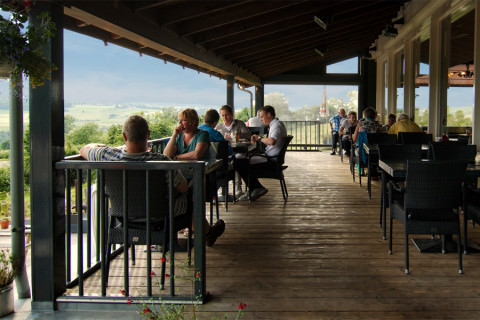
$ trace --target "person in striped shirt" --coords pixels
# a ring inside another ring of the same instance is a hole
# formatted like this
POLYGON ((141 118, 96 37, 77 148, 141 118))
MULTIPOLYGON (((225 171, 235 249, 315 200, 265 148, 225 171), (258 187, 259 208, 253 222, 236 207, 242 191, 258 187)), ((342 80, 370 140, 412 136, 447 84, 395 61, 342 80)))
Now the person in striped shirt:
MULTIPOLYGON (((148 141, 150 133, 147 121, 142 117, 138 115, 132 115, 125 121, 122 134, 125 144, 121 147, 111 147, 94 143, 83 146, 80 150, 80 155, 85 159, 91 161, 149 161, 153 160, 162 161, 170 161, 171 158, 162 154, 148 151, 148 141)), ((182 196, 176 197, 174 209, 174 214, 176 218, 185 215, 191 215, 191 209, 194 206, 189 202, 192 197, 187 197, 188 187, 187 181, 178 169, 174 174, 174 188, 182 196)), ((224 233, 225 227, 223 220, 219 220, 211 227, 205 219, 205 229, 207 245, 212 246, 220 235, 224 233)))

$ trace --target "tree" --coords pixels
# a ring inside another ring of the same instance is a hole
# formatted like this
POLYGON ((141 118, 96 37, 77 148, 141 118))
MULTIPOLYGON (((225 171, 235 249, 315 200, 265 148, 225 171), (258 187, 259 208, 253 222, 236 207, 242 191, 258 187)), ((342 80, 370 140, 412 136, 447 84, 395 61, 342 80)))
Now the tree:
POLYGON ((74 145, 80 145, 82 146, 94 142, 103 142, 103 132, 96 123, 84 123, 81 127, 73 129, 66 137, 66 140, 70 141, 74 145))
POLYGON ((244 122, 248 121, 249 117, 249 108, 245 107, 244 108, 237 111, 235 111, 235 119, 238 119, 244 122))
POLYGON ((65 115, 64 118, 64 133, 66 134, 70 132, 71 130, 75 128, 75 124, 76 120, 73 116, 69 115, 65 115))
POLYGON ((288 100, 283 93, 277 92, 272 92, 264 96, 264 105, 270 105, 275 108, 276 115, 279 119, 283 120, 287 120, 291 119, 291 113, 289 110, 288 104, 288 100))
POLYGON ((108 128, 106 135, 106 143, 111 146, 120 146, 124 144, 124 142, 122 132, 122 126, 118 124, 117 125, 113 125, 108 128))

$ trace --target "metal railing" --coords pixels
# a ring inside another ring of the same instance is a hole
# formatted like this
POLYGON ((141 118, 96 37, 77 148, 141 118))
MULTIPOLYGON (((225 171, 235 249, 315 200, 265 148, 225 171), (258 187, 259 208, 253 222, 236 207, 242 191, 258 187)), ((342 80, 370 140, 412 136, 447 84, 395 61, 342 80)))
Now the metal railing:
POLYGON ((295 151, 318 151, 320 147, 329 146, 332 140, 330 129, 327 118, 315 121, 283 121, 287 129, 287 134, 293 136, 293 139, 289 146, 288 150, 295 151))
MULTIPOLYGON (((77 160, 65 160, 56 163, 56 170, 65 170, 65 261, 66 281, 65 286, 69 292, 57 298, 57 303, 71 309, 72 303, 98 303, 115 305, 124 304, 127 298, 132 303, 143 303, 147 301, 155 303, 204 303, 206 298, 205 246, 204 237, 201 232, 195 234, 194 245, 194 269, 188 271, 193 276, 194 291, 177 293, 175 281, 175 251, 172 246, 175 242, 173 238, 175 232, 170 232, 170 247, 168 260, 170 265, 168 281, 170 289, 168 293, 152 294, 152 258, 151 245, 149 236, 145 245, 146 257, 146 266, 144 274, 145 292, 130 292, 129 254, 125 247, 125 242, 112 252, 111 258, 123 253, 123 280, 122 293, 108 290, 106 263, 106 257, 110 252, 106 252, 108 229, 108 201, 105 192, 106 172, 110 170, 122 170, 124 179, 128 176, 124 173, 130 170, 149 172, 160 170, 170 173, 180 170, 192 178, 194 230, 204 230, 205 208, 204 181, 207 167, 203 161, 186 162, 168 161, 154 161, 144 162, 128 161, 96 162, 77 160), (88 278, 100 272, 101 280, 99 293, 85 294, 85 284, 88 278), (92 198, 92 190, 96 190, 96 196, 92 198), (72 207, 80 214, 74 214, 72 207)), ((152 149, 161 151, 169 139, 151 140, 152 149)), ((128 182, 123 180, 124 209, 128 204, 128 194, 125 189, 128 182)), ((170 231, 173 231, 173 205, 170 205, 169 213, 170 219, 170 231)), ((170 176, 169 189, 170 200, 173 193, 173 182, 170 176)), ((152 234, 150 223, 146 223, 146 234, 152 234)), ((148 195, 145 199, 148 207, 148 195)))

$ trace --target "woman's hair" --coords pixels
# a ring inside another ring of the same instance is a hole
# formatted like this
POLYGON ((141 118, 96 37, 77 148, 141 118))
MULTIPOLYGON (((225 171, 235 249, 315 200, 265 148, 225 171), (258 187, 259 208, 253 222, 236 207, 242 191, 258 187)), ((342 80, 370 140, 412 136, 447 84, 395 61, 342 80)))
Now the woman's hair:
POLYGON ((401 113, 398 117, 398 121, 400 121, 405 119, 409 119, 409 116, 407 114, 403 113, 401 113))
POLYGON ((194 122, 198 125, 199 121, 199 118, 197 113, 196 110, 190 108, 186 108, 179 112, 178 116, 182 115, 184 118, 186 120, 194 122))
POLYGON ((129 142, 136 143, 141 142, 147 140, 148 136, 149 128, 147 121, 142 116, 138 115, 132 115, 127 118, 124 124, 123 129, 123 133, 125 133, 126 137, 129 142))
POLYGON ((376 119, 377 115, 377 111, 372 107, 367 107, 363 112, 364 117, 367 118, 374 120, 376 119))
POLYGON ((206 111, 204 118, 204 122, 210 125, 215 124, 213 123, 218 122, 220 117, 218 112, 214 109, 210 109, 206 111))
POLYGON ((233 114, 233 108, 229 105, 224 105, 222 106, 221 106, 219 110, 221 111, 224 110, 231 114, 233 114))
POLYGON ((349 111, 348 114, 348 116, 353 115, 354 115, 356 119, 357 116, 357 113, 354 111, 349 111))
POLYGON ((389 114, 388 116, 388 120, 389 119, 397 120, 395 119, 397 118, 395 114, 389 114))

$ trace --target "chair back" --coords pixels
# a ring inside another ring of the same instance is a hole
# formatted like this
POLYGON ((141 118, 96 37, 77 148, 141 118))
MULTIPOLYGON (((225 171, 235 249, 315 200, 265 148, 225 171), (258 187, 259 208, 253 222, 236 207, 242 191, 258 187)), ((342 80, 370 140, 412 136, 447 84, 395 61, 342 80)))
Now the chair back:
POLYGON ((398 135, 398 142, 401 144, 430 144, 433 140, 432 134, 427 134, 423 132, 399 132, 398 135))
POLYGON ((468 162, 474 162, 477 152, 476 145, 449 144, 442 142, 432 143, 430 147, 433 160, 458 160, 468 162))
POLYGON ((421 148, 421 144, 406 144, 402 145, 379 145, 379 159, 382 160, 420 160, 422 155, 421 148))
POLYGON ((367 140, 369 144, 388 145, 393 145, 397 143, 397 138, 395 134, 379 133, 367 133, 367 140))
MULTIPOLYGON (((127 181, 127 186, 126 195, 128 220, 137 223, 146 223, 146 202, 147 198, 146 187, 146 175, 148 174, 149 188, 149 192, 148 196, 150 209, 150 215, 151 221, 155 223, 163 221, 168 215, 168 177, 165 171, 161 170, 153 170, 149 171, 141 170, 125 170, 127 181)), ((123 184, 123 170, 106 170, 105 175, 105 188, 111 204, 110 215, 121 219, 123 216, 123 184)))
POLYGON ((284 164, 285 158, 285 154, 289 144, 292 141, 293 137, 294 136, 289 135, 285 137, 283 141, 283 145, 281 150, 279 154, 275 157, 277 162, 280 166, 284 164))
POLYGON ((424 209, 431 211, 438 209, 455 208, 459 206, 462 200, 461 186, 466 172, 466 162, 452 161, 408 161, 405 189, 405 208, 424 209))

